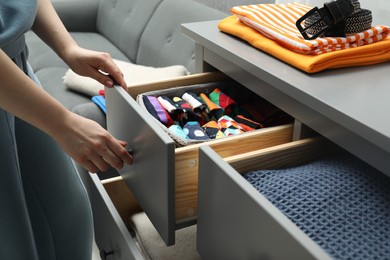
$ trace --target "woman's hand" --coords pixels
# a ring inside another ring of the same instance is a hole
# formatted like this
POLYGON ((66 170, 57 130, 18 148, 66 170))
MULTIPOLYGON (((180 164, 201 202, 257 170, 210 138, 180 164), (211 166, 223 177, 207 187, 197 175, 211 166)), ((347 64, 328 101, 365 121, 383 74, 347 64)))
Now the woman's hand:
POLYGON ((50 0, 39 0, 36 18, 32 27, 32 30, 66 62, 69 67, 77 74, 90 77, 108 87, 112 87, 114 84, 118 84, 126 89, 126 85, 122 73, 113 61, 110 55, 106 53, 89 50, 79 47, 66 29, 54 8, 50 0))
POLYGON ((117 169, 123 168, 124 164, 132 164, 133 160, 132 156, 127 151, 124 147, 126 146, 126 142, 117 140, 108 132, 97 123, 93 121, 70 112, 66 118, 62 121, 64 126, 56 128, 56 132, 52 135, 60 145, 64 151, 68 153, 72 158, 90 172, 94 173, 98 171, 107 171, 110 165, 117 169))
POLYGON ((107 87, 111 87, 115 84, 118 84, 127 90, 127 86, 122 73, 111 57, 110 54, 102 52, 98 52, 82 48, 76 45, 72 45, 72 47, 67 50, 64 56, 64 59, 67 63, 70 68, 76 73, 80 75, 90 77, 96 80, 102 84, 107 87))

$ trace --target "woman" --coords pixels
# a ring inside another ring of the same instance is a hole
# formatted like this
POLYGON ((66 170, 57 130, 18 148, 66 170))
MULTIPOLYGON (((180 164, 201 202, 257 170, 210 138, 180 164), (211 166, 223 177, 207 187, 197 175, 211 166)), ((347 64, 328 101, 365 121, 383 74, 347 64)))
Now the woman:
POLYGON ((85 190, 70 159, 63 150, 77 162, 91 172, 104 171, 110 166, 117 168, 123 167, 124 163, 132 164, 132 157, 125 151, 125 142, 117 140, 96 123, 72 113, 39 87, 38 82, 27 62, 27 54, 23 34, 30 28, 54 50, 69 66, 72 70, 84 76, 90 76, 110 88, 115 82, 125 88, 126 84, 121 73, 108 54, 83 49, 76 44, 64 27, 49 0, 0 0, 0 160, 0 259, 91 259, 93 230, 91 210, 85 190))

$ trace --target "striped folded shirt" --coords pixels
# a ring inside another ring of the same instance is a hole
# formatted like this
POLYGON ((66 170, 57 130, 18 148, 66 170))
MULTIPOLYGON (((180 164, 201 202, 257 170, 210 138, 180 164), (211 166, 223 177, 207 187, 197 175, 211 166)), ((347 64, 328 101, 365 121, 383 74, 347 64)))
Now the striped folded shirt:
POLYGON ((289 3, 287 4, 264 4, 236 6, 230 9, 231 13, 238 17, 238 19, 246 25, 255 29, 265 36, 277 42, 287 48, 296 52, 306 54, 311 54, 315 55, 339 50, 358 47, 380 41, 386 38, 390 32, 388 26, 382 25, 374 26, 369 29, 359 33, 347 35, 346 37, 320 37, 313 40, 305 40, 300 33, 296 26, 296 21, 313 7, 298 3, 289 3))

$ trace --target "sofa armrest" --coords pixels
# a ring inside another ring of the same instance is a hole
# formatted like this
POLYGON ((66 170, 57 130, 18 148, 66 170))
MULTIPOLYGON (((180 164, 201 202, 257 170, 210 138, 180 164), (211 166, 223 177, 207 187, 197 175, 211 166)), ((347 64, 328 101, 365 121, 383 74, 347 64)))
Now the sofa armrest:
POLYGON ((97 32, 96 26, 97 14, 100 0, 51 0, 52 3, 58 14, 68 31, 87 32, 97 32))

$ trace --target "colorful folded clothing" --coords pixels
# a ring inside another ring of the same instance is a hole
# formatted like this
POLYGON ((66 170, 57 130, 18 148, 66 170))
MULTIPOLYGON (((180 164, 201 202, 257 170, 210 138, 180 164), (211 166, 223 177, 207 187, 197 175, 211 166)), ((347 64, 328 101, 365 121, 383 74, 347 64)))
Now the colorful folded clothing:
POLYGON ((267 37, 279 43, 289 49, 300 53, 309 54, 320 54, 338 50, 352 48, 373 43, 385 39, 389 33, 389 28, 386 26, 376 26, 362 32, 348 35, 345 37, 323 37, 311 40, 305 40, 296 26, 296 21, 306 13, 312 9, 312 7, 298 3, 289 3, 287 4, 269 4, 247 5, 238 6, 231 8, 231 12, 237 16, 242 22, 258 31, 267 37))
POLYGON ((169 131, 177 136, 178 136, 183 139, 185 139, 183 140, 189 139, 189 138, 182 128, 178 125, 174 125, 176 124, 172 125, 168 128, 169 131))
POLYGON ((187 111, 181 107, 176 103, 172 101, 169 97, 165 96, 159 96, 157 99, 164 108, 171 116, 172 118, 178 125, 183 126, 187 120, 188 118, 187 111))
POLYGON ((184 132, 190 139, 199 140, 206 140, 210 139, 203 131, 203 130, 197 121, 188 121, 183 128, 184 132))
POLYGON ((218 124, 221 130, 225 135, 226 136, 237 135, 241 134, 245 132, 243 128, 235 121, 230 117, 226 115, 224 115, 218 120, 218 124))
POLYGON ((390 38, 387 37, 380 41, 355 48, 350 48, 324 53, 320 55, 310 55, 299 53, 289 49, 264 35, 257 30, 244 24, 237 19, 237 16, 233 15, 226 18, 220 21, 218 28, 223 32, 233 35, 246 41, 255 47, 291 65, 303 71, 310 73, 315 73, 326 69, 330 69, 346 67, 370 65, 390 61, 390 38))
POLYGON ((192 120, 198 121, 201 126, 211 120, 207 110, 207 106, 204 102, 198 95, 193 92, 187 92, 182 95, 182 98, 188 103, 189 103, 195 116, 197 116, 192 120))
POLYGON ((263 126, 261 124, 254 121, 245 117, 242 115, 238 115, 234 117, 234 121, 243 128, 246 132, 251 131, 257 129, 263 128, 263 126))
POLYGON ((224 112, 222 108, 209 99, 206 94, 202 93, 201 92, 200 97, 206 105, 207 107, 207 111, 211 117, 215 120, 217 120, 222 116, 224 112))
POLYGON ((143 101, 145 105, 146 108, 151 115, 167 127, 169 127, 174 124, 174 122, 168 113, 164 108, 159 102, 157 98, 153 96, 143 96, 143 101))
POLYGON ((199 115, 207 108, 205 104, 203 102, 195 93, 191 92, 187 92, 182 95, 182 99, 186 101, 191 106, 194 113, 199 115))
POLYGON ((224 114, 227 115, 233 115, 233 116, 237 114, 237 103, 231 98, 220 90, 221 89, 216 88, 216 89, 212 91, 209 95, 210 100, 214 103, 216 104, 224 110, 224 114))
POLYGON ((220 129, 220 127, 216 121, 211 121, 202 126, 202 127, 207 136, 211 139, 218 139, 226 136, 224 134, 220 129))

